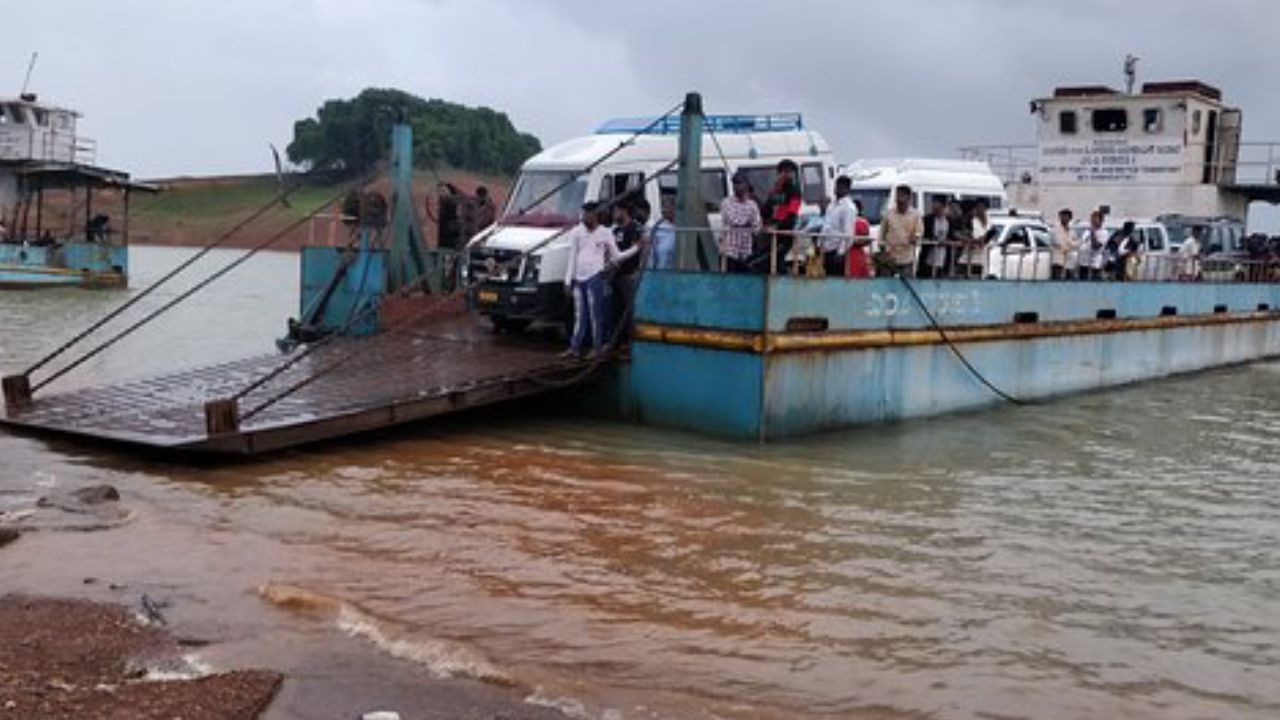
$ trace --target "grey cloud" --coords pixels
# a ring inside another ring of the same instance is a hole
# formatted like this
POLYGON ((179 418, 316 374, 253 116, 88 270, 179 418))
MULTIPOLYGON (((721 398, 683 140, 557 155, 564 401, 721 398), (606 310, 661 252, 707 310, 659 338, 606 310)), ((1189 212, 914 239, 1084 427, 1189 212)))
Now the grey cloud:
POLYGON ((85 111, 85 129, 100 139, 104 161, 150 175, 267 169, 266 142, 287 143, 293 120, 311 113, 320 102, 374 84, 506 110, 517 124, 550 142, 583 133, 608 116, 661 112, 692 88, 704 92, 709 112, 801 110, 847 158, 901 154, 952 155, 961 143, 1030 141, 1032 128, 1025 103, 1060 83, 1120 83, 1120 63, 1127 51, 1140 55, 1144 78, 1200 77, 1219 86, 1246 111, 1246 137, 1280 136, 1280 100, 1274 95, 1274 28, 1280 26, 1280 5, 1270 0, 1088 0, 1031 2, 1027 0, 794 0, 787 2, 648 0, 643 3, 605 3, 583 0, 388 0, 351 4, 333 0, 226 0, 220 3, 68 0, 57 3, 27 3, 7 11, 29 48, 11 42, 0 48, 0 86, 11 83, 15 92, 30 48, 42 51, 36 86, 44 95, 85 111))

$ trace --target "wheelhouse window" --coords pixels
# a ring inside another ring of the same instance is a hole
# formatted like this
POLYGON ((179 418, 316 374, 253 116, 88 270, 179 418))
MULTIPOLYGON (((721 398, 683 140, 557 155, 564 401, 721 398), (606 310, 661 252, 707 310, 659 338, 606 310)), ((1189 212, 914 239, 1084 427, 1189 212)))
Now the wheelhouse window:
POLYGON ((1008 233, 1002 244, 1005 246, 1017 246, 1030 247, 1030 238, 1027 229, 1023 226, 1014 226, 1008 233))
POLYGON ((1164 124, 1163 119, 1163 111, 1159 108, 1146 108, 1143 112, 1143 127, 1145 132, 1149 134, 1154 134, 1162 132, 1164 124))
POLYGON ((1203 119, 1203 114, 1201 110, 1198 109, 1193 111, 1191 125, 1191 135, 1196 136, 1200 135, 1203 119))
POLYGON ((9 105, 7 108, 7 114, 12 124, 21 125, 26 123, 26 117, 24 109, 18 105, 9 105))
POLYGON ((1075 135, 1078 131, 1078 114, 1074 111, 1068 110, 1059 113, 1059 133, 1063 135, 1075 135))
POLYGON ((802 197, 805 203, 816 204, 826 196, 822 165, 821 163, 805 163, 801 168, 802 197))
MULTIPOLYGON (((701 191, 707 213, 719 213, 720 204, 727 195, 727 179, 725 171, 720 169, 701 170, 701 191)), ((658 183, 660 190, 674 191, 678 189, 678 174, 674 171, 668 171, 659 176, 658 183)))
POLYGON ((861 215, 870 225, 877 225, 881 224, 886 207, 889 203, 890 191, 886 189, 852 189, 850 199, 861 206, 861 215))
POLYGON ((640 172, 633 173, 606 174, 602 179, 598 198, 602 203, 609 204, 616 200, 630 201, 642 196, 644 183, 644 174, 640 172))
POLYGON ((48 112, 45 110, 37 108, 33 108, 32 112, 36 124, 41 127, 48 127, 48 112))
POLYGON ((1126 109, 1122 108, 1095 109, 1091 116, 1092 130, 1097 133, 1121 133, 1126 131, 1128 127, 1128 114, 1126 109))
POLYGON ((746 177, 751 193, 757 201, 762 204, 766 200, 776 178, 777 173, 775 166, 758 166, 756 167, 740 167, 737 172, 746 177))
POLYGON ((521 174, 516 183, 503 215, 503 223, 540 227, 553 227, 569 225, 577 221, 581 207, 586 198, 587 180, 585 175, 569 171, 529 171, 521 174))

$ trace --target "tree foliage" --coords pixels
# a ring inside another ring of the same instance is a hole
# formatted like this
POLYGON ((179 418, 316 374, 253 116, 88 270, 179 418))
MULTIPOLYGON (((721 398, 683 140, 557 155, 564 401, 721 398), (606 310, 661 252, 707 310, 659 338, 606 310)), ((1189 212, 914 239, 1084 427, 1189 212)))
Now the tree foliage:
POLYGON ((426 100, 400 90, 369 88, 349 100, 329 99, 319 108, 315 117, 298 120, 294 126, 294 136, 286 151, 290 161, 303 166, 331 168, 338 176, 353 176, 370 170, 389 155, 390 129, 399 120, 407 121, 414 130, 414 163, 420 167, 448 166, 479 172, 514 174, 525 159, 541 150, 537 137, 517 131, 506 115, 486 107, 471 108, 437 99, 426 100))

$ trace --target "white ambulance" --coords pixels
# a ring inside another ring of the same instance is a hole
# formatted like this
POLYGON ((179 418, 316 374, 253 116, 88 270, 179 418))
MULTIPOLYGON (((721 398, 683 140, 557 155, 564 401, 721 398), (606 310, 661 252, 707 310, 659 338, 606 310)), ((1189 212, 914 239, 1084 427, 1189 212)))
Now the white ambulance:
MULTIPOLYGON (((568 262, 568 245, 565 236, 547 240, 578 221, 582 204, 588 200, 608 201, 638 189, 653 208, 652 221, 658 218, 661 188, 675 188, 680 118, 674 115, 655 125, 649 117, 607 121, 596 133, 557 144, 525 162, 495 226, 479 233, 467 246, 464 273, 472 303, 501 330, 520 330, 535 322, 561 323, 570 310, 563 283, 568 262)), ((787 158, 798 164, 804 205, 801 214, 815 214, 819 200, 830 197, 836 170, 831 148, 819 133, 806 127, 800 114, 706 116, 702 141, 702 192, 713 229, 719 226, 718 210, 735 172, 745 173, 757 198, 762 202, 772 186, 778 163, 787 158)))

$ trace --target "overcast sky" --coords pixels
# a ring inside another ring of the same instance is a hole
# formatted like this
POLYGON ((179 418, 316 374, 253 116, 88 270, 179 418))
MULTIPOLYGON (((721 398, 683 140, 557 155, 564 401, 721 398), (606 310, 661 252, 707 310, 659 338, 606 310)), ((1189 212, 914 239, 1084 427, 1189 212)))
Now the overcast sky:
POLYGON ((0 94, 17 94, 31 50, 41 53, 32 86, 42 97, 83 111, 82 133, 99 140, 99 162, 149 177, 268 170, 268 143, 288 144, 295 119, 310 115, 325 98, 350 96, 367 86, 393 86, 419 95, 494 107, 547 144, 589 131, 608 116, 661 113, 691 88, 703 92, 708 112, 802 111, 846 159, 903 154, 952 156, 962 143, 1031 141, 1027 101, 1061 83, 1122 83, 1121 64, 1126 51, 1140 55, 1142 79, 1198 77, 1221 87, 1245 112, 1245 139, 1280 139, 1280 101, 1276 76, 1280 3, 1273 0, 789 0, 648 0, 627 3, 570 0, 44 0, 7 4, 5 41, 0 46, 0 94))

